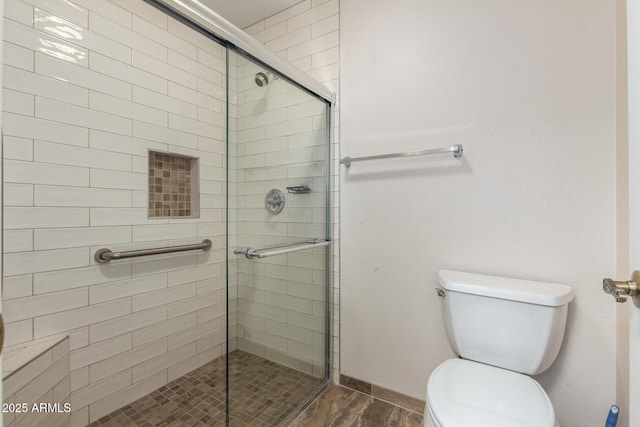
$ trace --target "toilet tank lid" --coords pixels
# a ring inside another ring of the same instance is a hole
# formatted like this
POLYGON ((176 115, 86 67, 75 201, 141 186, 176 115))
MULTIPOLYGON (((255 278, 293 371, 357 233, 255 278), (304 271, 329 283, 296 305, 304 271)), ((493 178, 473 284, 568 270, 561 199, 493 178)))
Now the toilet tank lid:
POLYGON ((438 284, 449 291, 478 295, 547 306, 561 306, 569 303, 574 298, 574 290, 568 285, 554 283, 533 281, 448 270, 438 270, 438 284))

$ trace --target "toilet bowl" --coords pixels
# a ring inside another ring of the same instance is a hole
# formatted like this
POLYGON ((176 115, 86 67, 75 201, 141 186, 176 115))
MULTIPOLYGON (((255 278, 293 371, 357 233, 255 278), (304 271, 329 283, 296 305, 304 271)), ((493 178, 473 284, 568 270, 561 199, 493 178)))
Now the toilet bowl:
POLYGON ((446 360, 435 369, 430 376, 427 387, 424 422, 424 427, 558 427, 552 403, 540 384, 528 376, 544 372, 555 360, 560 349, 565 329, 568 303, 573 299, 573 290, 567 285, 528 281, 445 270, 440 270, 438 280, 438 293, 441 297, 444 327, 451 347, 461 358, 446 360))
POLYGON ((525 375, 479 363, 460 359, 449 359, 437 367, 431 375, 427 389, 427 406, 425 412, 425 427, 471 426, 476 427, 556 427, 555 411, 548 396, 536 381, 525 375))

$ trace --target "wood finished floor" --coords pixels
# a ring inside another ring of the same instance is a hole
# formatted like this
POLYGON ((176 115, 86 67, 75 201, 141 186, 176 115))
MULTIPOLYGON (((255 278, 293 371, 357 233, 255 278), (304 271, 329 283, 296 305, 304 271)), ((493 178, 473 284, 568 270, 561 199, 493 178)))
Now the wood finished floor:
POLYGON ((287 427, 422 427, 422 415, 388 403, 372 397, 372 396, 336 385, 331 385, 295 419, 287 427))

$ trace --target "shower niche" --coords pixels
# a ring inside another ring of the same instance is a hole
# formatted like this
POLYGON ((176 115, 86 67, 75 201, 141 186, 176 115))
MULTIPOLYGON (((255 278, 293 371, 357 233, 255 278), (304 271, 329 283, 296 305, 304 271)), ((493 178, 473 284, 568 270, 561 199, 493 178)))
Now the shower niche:
POLYGON ((199 218, 199 184, 199 158, 165 152, 149 151, 148 206, 148 218, 199 218))

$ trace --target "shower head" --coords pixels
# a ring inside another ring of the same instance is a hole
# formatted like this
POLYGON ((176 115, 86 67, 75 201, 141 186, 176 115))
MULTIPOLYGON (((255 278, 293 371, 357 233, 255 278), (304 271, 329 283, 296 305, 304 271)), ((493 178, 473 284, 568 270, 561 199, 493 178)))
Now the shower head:
MULTIPOLYGON (((267 71, 266 71, 264 72, 259 72, 255 74, 255 82, 259 87, 263 87, 268 85, 273 74, 267 71)), ((279 79, 278 78, 278 76, 274 75, 273 76, 273 80, 279 79)))
POLYGON ((266 86, 269 82, 269 77, 270 73, 268 72, 259 72, 255 74, 255 83, 260 87, 266 86))

